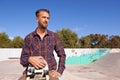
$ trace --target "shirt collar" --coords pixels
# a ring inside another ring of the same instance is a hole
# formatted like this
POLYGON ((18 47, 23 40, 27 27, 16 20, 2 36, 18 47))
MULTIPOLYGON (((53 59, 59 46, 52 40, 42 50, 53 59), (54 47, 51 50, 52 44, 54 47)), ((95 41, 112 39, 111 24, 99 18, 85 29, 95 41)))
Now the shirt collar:
MULTIPOLYGON (((34 36, 38 35, 37 32, 37 27, 33 33, 34 36)), ((46 33, 46 35, 49 35, 47 36, 51 35, 49 30, 47 28, 46 33)))

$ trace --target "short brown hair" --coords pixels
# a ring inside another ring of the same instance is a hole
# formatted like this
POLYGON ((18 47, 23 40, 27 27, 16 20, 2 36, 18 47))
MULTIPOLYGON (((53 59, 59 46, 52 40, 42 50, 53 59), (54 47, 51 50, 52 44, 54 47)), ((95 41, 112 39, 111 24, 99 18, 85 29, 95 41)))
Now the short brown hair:
POLYGON ((50 11, 46 9, 38 9, 35 14, 37 18, 39 16, 38 13, 42 12, 40 11, 44 11, 47 12, 50 16, 50 11))

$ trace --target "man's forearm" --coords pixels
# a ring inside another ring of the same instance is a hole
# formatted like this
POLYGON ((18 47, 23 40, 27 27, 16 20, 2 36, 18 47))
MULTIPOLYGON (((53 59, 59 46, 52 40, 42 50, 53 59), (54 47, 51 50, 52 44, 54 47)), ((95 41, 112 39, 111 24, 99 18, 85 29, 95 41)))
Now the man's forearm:
POLYGON ((28 60, 28 56, 25 56, 21 55, 20 62, 20 64, 24 66, 25 67, 27 67, 29 63, 28 60))
POLYGON ((66 55, 62 55, 64 56, 60 57, 58 67, 57 73, 58 72, 62 74, 65 68, 65 65, 66 55))

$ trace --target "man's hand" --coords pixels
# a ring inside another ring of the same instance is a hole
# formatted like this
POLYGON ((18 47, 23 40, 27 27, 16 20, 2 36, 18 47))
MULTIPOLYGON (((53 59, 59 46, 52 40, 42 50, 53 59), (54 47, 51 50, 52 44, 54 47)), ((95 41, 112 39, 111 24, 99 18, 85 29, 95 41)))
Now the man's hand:
POLYGON ((61 74, 58 72, 54 70, 50 71, 50 74, 49 75, 55 78, 57 78, 61 77, 61 74))
POLYGON ((31 63, 36 69, 43 68, 46 66, 46 63, 43 57, 41 56, 30 56, 28 60, 30 64, 31 63))

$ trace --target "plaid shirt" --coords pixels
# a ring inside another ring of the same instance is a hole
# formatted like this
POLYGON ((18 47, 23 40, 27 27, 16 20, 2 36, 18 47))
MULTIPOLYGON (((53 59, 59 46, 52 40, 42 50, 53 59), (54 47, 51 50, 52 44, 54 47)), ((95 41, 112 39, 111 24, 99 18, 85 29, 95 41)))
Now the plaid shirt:
POLYGON ((49 70, 56 70, 56 68, 58 72, 62 74, 65 68, 65 63, 66 55, 62 45, 59 38, 58 38, 57 34, 48 30, 47 29, 47 33, 41 41, 41 39, 37 33, 36 30, 35 31, 26 36, 24 40, 24 44, 22 50, 20 61, 21 64, 25 67, 27 67, 29 63, 28 60, 29 56, 40 56, 44 57, 48 64, 49 68, 49 70), (56 51, 57 55, 59 58, 58 70, 57 68, 57 64, 53 53, 54 49, 56 51))

